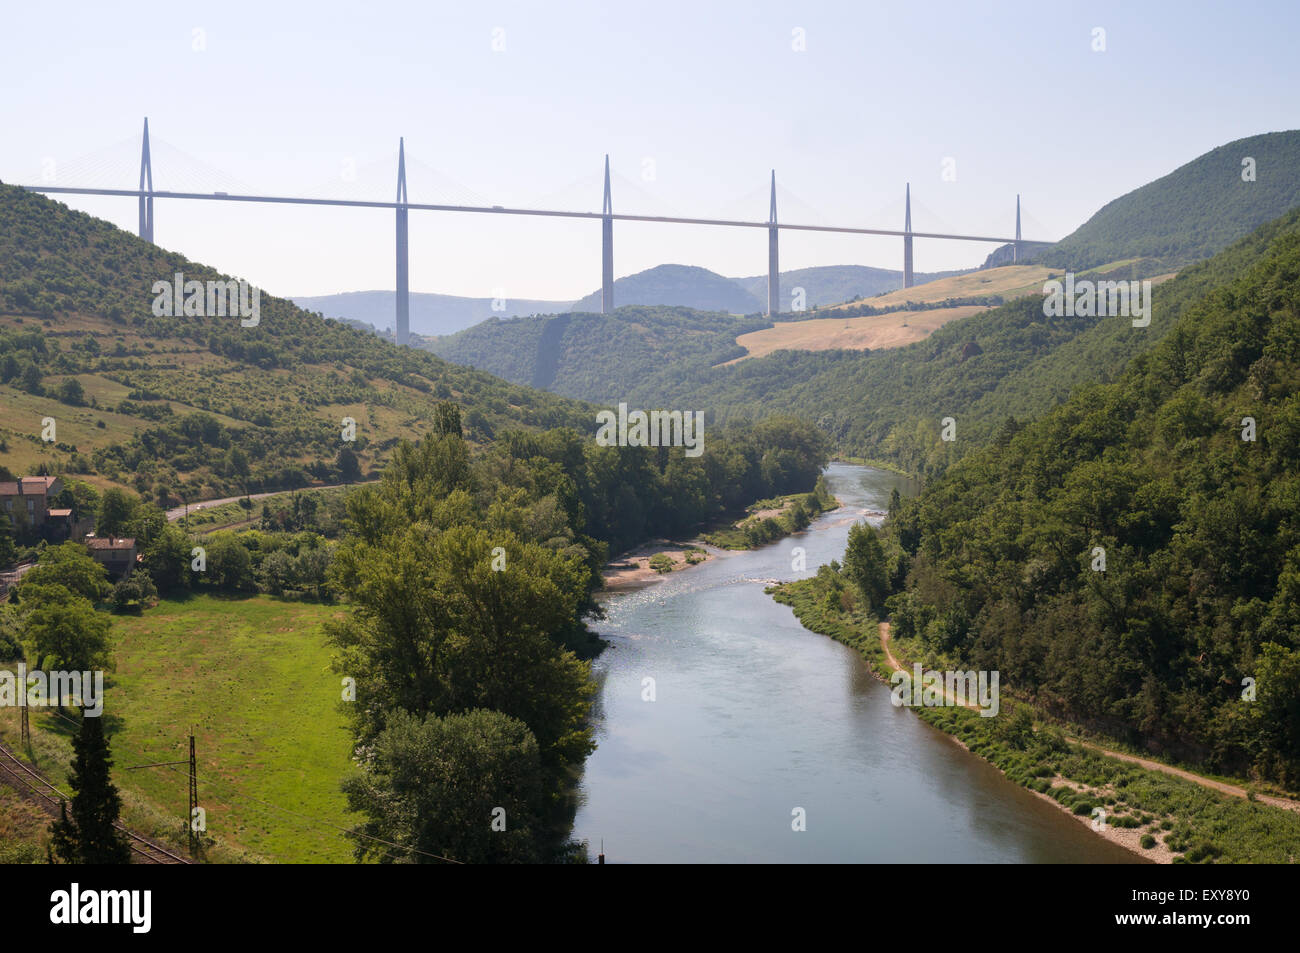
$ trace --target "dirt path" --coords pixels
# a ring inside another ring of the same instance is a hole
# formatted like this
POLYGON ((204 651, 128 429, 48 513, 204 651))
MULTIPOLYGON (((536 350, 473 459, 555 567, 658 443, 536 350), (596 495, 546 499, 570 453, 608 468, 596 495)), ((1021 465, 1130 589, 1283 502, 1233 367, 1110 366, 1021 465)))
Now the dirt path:
MULTIPOLYGON (((1241 787, 1209 778, 1159 762, 1106 748, 1096 744, 1067 736, 1067 741, 1106 756, 1138 765, 1144 768, 1180 778, 1221 793, 1243 798, 1247 798, 1247 790, 1241 787)), ((893 654, 889 644, 891 625, 883 621, 879 625, 881 646, 892 669, 900 670, 904 668, 893 654)), ((1300 812, 1300 801, 1269 795, 1257 794, 1256 799, 1262 803, 1288 810, 1300 812)), ((977 707, 968 703, 967 707, 977 707)))

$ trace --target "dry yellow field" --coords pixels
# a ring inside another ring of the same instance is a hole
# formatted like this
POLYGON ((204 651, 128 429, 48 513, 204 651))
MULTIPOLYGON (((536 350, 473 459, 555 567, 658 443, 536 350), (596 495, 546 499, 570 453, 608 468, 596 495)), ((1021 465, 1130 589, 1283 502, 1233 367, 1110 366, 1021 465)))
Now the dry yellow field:
POLYGON ((776 322, 774 327, 741 335, 736 341, 750 352, 745 356, 725 363, 730 364, 750 358, 761 357, 778 350, 798 350, 815 351, 835 349, 884 349, 898 347, 923 339, 948 322, 968 317, 987 309, 980 306, 961 307, 913 311, 897 311, 882 315, 815 319, 793 322, 776 322))
POLYGON ((946 278, 825 309, 831 311, 865 304, 877 308, 902 307, 909 303, 929 303, 948 299, 989 295, 997 295, 1008 299, 1031 293, 1041 293, 1044 280, 1062 275, 1062 270, 1033 265, 1012 265, 946 278))

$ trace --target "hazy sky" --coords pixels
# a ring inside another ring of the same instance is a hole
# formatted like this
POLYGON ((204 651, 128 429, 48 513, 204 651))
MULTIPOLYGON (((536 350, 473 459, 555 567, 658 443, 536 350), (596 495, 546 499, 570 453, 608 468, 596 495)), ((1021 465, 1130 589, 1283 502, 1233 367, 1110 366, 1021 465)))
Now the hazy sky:
MULTIPOLYGON (((0 75, 0 180, 134 188, 143 116, 151 120, 155 188, 392 199, 398 136, 406 136, 410 200, 599 209, 602 156, 612 155, 615 211, 765 219, 769 170, 775 168, 783 220, 901 228, 904 182, 912 182, 914 228, 1000 234, 1013 231, 1015 193, 1023 194, 1026 238, 1059 239, 1108 201, 1234 138, 1299 126, 1298 3, 1090 2, 1086 3, 616 2, 311 3, 289 13, 281 3, 6 4, 0 75), (1105 52, 1092 50, 1097 27, 1105 29, 1105 52), (956 181, 944 181, 945 158, 955 160, 956 181)), ((160 201, 156 206, 156 242, 283 295, 394 287, 393 212, 160 201)), ((470 295, 575 299, 600 286, 599 223, 412 212, 411 289, 470 295)), ((616 222, 615 271, 620 277, 666 261, 698 265, 732 276, 766 271, 764 231, 616 222)), ((901 268, 901 240, 782 233, 782 268, 852 263, 901 268)), ((918 271, 977 265, 991 246, 917 241, 918 271)), ((135 231, 134 200, 68 198, 68 203, 135 231)))

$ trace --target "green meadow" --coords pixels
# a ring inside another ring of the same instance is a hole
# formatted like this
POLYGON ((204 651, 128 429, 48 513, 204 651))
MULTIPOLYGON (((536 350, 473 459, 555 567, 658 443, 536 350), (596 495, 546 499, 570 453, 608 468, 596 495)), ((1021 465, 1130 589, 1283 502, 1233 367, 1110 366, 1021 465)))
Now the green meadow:
MULTIPOLYGON (((206 811, 209 861, 351 862, 351 843, 341 830, 353 824, 338 784, 350 768, 351 738, 341 700, 341 677, 331 671, 332 648, 326 642, 323 624, 345 608, 259 596, 226 597, 203 594, 183 600, 166 600, 140 615, 114 618, 116 670, 107 676, 104 718, 110 734, 115 780, 124 796, 123 819, 132 829, 183 846, 188 780, 185 764, 128 771, 131 766, 187 760, 190 728, 196 737, 199 803, 206 811)), ((37 765, 66 792, 66 769, 74 726, 52 711, 32 712, 37 765)), ((13 751, 18 749, 17 713, 8 710, 0 720, 0 734, 13 751)))

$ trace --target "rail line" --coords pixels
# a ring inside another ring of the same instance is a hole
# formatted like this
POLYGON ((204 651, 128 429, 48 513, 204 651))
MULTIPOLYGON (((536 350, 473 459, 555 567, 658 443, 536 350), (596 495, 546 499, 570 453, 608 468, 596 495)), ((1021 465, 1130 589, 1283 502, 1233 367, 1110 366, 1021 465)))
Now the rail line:
MULTIPOLYGON (((19 792, 32 797, 54 816, 58 814, 60 806, 66 799, 62 792, 36 771, 16 757, 6 746, 0 743, 0 779, 5 779, 19 792)), ((114 826, 129 838, 129 847, 142 863, 163 864, 194 864, 193 860, 174 853, 155 842, 133 832, 119 822, 114 826)))

